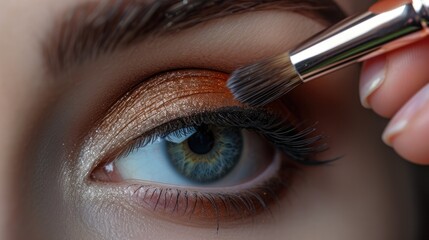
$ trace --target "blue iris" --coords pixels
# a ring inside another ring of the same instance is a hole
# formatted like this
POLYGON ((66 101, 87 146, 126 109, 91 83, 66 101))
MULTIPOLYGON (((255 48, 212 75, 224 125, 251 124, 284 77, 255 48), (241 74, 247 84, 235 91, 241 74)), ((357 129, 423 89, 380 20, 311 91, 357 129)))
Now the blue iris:
POLYGON ((243 145, 243 137, 240 129, 231 127, 222 127, 211 125, 202 125, 196 128, 196 131, 184 141, 179 143, 171 142, 167 142, 167 151, 174 166, 180 173, 189 179, 197 182, 204 183, 212 182, 220 179, 229 173, 239 161, 241 156, 243 145))

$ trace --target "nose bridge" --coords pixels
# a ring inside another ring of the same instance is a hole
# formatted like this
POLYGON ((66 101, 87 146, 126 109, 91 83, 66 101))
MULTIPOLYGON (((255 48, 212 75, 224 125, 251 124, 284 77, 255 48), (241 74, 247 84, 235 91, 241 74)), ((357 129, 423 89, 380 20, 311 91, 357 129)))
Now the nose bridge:
MULTIPOLYGON (((18 99, 19 95, 15 89, 19 86, 20 81, 14 78, 14 70, 7 67, 8 65, 3 63, 8 61, 7 56, 0 54, 0 239, 11 239, 12 232, 15 227, 19 206, 19 194, 21 186, 18 181, 20 178, 20 166, 19 155, 24 151, 25 147, 19 144, 20 135, 24 132, 24 126, 21 125, 23 117, 20 110, 22 108, 18 99)), ((0 51, 2 50, 2 46, 0 46, 0 51)))
MULTIPOLYGON (((14 106, 11 92, 10 90, 14 84, 13 79, 10 75, 11 71, 8 67, 10 63, 8 57, 9 53, 6 48, 7 35, 0 33, 0 112, 0 239, 10 239, 10 232, 9 230, 12 223, 13 209, 17 209, 12 200, 14 197, 12 183, 13 185, 13 171, 11 167, 13 164, 14 135, 13 127, 13 123, 16 116, 13 112, 14 106)), ((6 24, 0 16, 0 30, 6 30, 6 24)), ((2 15, 1 10, 0 8, 0 15, 2 15)))
MULTIPOLYGON (((23 162, 29 159, 22 159, 29 147, 26 143, 31 137, 29 134, 33 127, 31 121, 36 103, 39 99, 36 95, 42 87, 39 72, 32 70, 41 68, 37 64, 35 53, 36 50, 31 51, 37 43, 37 38, 29 36, 31 32, 25 29, 26 22, 18 21, 17 16, 25 16, 19 7, 12 5, 18 3, 15 1, 2 1, 0 9, 0 239, 13 239, 14 232, 18 225, 17 220, 20 216, 22 198, 20 198, 21 190, 24 185, 22 180, 25 175, 21 168, 23 162)), ((36 21, 33 22, 36 28, 36 21)))
POLYGON ((15 183, 14 178, 16 176, 14 171, 18 163, 14 161, 16 154, 15 150, 16 148, 16 132, 13 130, 16 117, 10 110, 14 108, 13 103, 3 92, 7 87, 7 83, 1 63, 0 66, 0 92, 1 90, 0 99, 0 239, 10 239, 10 236, 9 236, 13 218, 14 211, 18 207, 15 200, 17 189, 12 185, 15 183))

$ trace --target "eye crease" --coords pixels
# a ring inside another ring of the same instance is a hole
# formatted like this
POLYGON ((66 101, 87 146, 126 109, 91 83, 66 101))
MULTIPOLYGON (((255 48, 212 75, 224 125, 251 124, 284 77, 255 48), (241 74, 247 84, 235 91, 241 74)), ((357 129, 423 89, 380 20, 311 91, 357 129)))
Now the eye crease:
POLYGON ((302 164, 314 164, 314 156, 326 148, 321 142, 322 136, 313 136, 314 129, 298 129, 288 117, 274 113, 277 106, 271 106, 271 110, 249 108, 235 101, 226 89, 225 83, 227 74, 205 70, 178 70, 160 74, 150 79, 126 95, 117 103, 95 132, 117 132, 106 140, 104 134, 94 135, 88 143, 88 147, 97 139, 107 142, 105 154, 98 162, 91 172, 91 181, 102 186, 111 183, 128 183, 132 199, 142 211, 158 214, 168 220, 191 218, 190 223, 211 226, 233 221, 246 221, 262 213, 266 213, 273 203, 287 192, 287 187, 292 180, 293 172, 302 164), (192 103, 191 106, 182 103, 192 103))

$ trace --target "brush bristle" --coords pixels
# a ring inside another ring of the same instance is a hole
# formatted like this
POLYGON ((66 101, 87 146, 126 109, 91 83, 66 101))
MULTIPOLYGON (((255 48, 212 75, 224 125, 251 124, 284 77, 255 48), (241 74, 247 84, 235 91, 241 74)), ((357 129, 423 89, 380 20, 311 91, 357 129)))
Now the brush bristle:
POLYGON ((281 97, 301 84, 303 82, 291 62, 288 54, 284 54, 258 62, 254 64, 237 69, 231 75, 228 81, 227 85, 237 100, 244 103, 257 107, 265 105, 281 97))

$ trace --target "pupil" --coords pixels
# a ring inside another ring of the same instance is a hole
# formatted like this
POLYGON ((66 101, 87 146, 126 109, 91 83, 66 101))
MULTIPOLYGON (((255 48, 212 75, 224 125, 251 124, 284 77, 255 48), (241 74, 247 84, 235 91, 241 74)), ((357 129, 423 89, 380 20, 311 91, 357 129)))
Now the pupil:
POLYGON ((207 126, 201 126, 196 133, 189 138, 188 139, 188 145, 191 151, 192 151, 197 154, 203 155, 208 153, 213 149, 215 141, 213 133, 209 130, 207 126))

